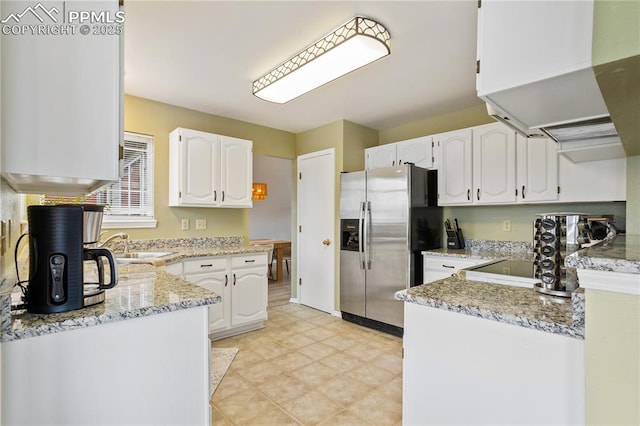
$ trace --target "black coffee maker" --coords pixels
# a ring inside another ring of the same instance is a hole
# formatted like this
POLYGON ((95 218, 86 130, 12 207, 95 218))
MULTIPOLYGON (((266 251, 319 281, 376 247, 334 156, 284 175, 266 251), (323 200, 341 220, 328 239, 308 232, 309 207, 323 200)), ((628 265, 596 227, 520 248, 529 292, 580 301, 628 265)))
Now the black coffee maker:
POLYGON ((108 250, 96 248, 84 248, 83 228, 84 224, 84 208, 80 205, 57 205, 55 206, 29 206, 27 210, 29 229, 29 283, 25 298, 27 311, 34 313, 56 313, 74 310, 85 307, 84 271, 84 260, 88 258, 96 259, 103 257, 108 261, 112 272, 110 283, 103 288, 112 288, 117 282, 117 276, 115 262, 108 250))

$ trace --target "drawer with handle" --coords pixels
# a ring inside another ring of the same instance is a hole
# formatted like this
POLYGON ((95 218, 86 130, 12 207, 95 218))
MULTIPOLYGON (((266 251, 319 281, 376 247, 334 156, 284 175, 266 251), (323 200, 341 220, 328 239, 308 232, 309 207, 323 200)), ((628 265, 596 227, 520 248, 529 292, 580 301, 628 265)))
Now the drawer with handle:
POLYGON ((187 260, 184 261, 184 275, 198 273, 221 270, 226 270, 227 266, 227 257, 222 256, 220 257, 211 257, 187 260))
POLYGON ((481 263, 486 263, 487 260, 460 258, 433 256, 428 256, 424 255, 424 265, 423 263, 424 273, 423 280, 425 283, 434 281, 448 277, 462 269, 477 265, 481 263))
POLYGON ((244 267, 261 266, 265 266, 267 263, 267 252, 263 253, 257 253, 249 255, 235 256, 231 257, 231 267, 234 268, 244 267))

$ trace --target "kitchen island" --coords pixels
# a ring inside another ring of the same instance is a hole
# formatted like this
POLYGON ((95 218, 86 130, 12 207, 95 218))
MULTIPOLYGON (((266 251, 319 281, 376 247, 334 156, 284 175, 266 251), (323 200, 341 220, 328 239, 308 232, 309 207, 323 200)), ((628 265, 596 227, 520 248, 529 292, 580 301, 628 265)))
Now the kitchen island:
POLYGON ((577 291, 572 299, 559 299, 535 293, 532 288, 518 287, 467 280, 463 270, 451 277, 396 293, 396 298, 405 302, 403 405, 403 424, 579 424, 584 422, 584 296, 577 291))
POLYGON ((586 384, 585 394, 586 408, 586 420, 588 424, 640 424, 640 322, 640 236, 620 234, 610 243, 594 246, 574 253, 565 260, 567 266, 576 267, 580 285, 585 293, 585 344, 586 384))
POLYGON ((2 296, 0 339, 2 343, 2 424, 79 424, 210 424, 209 390, 210 348, 207 324, 207 306, 221 302, 221 297, 151 265, 127 265, 120 268, 120 281, 116 287, 107 291, 104 303, 74 311, 57 314, 39 315, 21 311, 11 312, 9 295, 2 296))

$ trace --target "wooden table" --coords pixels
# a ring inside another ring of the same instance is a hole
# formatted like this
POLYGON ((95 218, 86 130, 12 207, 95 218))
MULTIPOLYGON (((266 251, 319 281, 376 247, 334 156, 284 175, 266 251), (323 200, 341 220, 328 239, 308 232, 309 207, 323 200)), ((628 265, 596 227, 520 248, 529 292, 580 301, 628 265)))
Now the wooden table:
POLYGON ((255 240, 250 240, 249 243, 251 245, 268 245, 273 244, 277 263, 276 274, 275 281, 281 278, 283 273, 283 269, 282 262, 285 249, 291 249, 291 241, 284 240, 266 239, 257 239, 255 240))

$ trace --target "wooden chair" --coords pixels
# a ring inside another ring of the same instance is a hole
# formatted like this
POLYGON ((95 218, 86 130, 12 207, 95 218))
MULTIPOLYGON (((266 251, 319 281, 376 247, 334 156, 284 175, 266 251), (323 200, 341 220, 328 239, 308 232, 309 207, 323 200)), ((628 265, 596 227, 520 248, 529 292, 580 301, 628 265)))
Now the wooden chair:
POLYGON ((273 281, 274 280, 272 268, 272 264, 274 259, 274 245, 272 244, 254 244, 253 247, 258 247, 262 249, 268 249, 267 253, 268 255, 268 279, 273 281))

